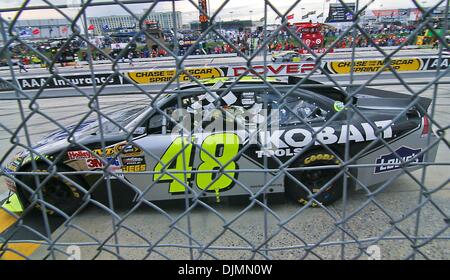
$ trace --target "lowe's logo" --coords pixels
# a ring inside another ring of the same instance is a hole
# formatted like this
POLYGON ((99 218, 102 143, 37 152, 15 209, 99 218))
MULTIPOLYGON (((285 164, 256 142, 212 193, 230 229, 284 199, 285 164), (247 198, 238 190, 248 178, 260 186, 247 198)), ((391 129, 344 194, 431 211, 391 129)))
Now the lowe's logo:
POLYGON ((417 157, 416 157, 421 151, 421 149, 412 149, 408 147, 402 146, 395 151, 396 154, 393 153, 382 155, 376 160, 376 164, 382 164, 375 167, 375 174, 378 173, 386 172, 394 170, 399 169, 402 161, 406 162, 414 158, 414 160, 410 163, 416 163, 423 162, 423 154, 417 157))

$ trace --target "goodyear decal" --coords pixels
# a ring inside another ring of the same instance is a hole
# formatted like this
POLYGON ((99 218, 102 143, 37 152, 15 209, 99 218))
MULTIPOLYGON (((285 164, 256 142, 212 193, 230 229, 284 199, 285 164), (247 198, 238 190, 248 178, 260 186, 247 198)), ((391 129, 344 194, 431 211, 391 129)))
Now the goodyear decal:
MULTIPOLYGON (((304 164, 307 165, 317 161, 327 161, 335 159, 335 156, 330 154, 322 154, 318 153, 320 154, 315 154, 304 159, 304 164)), ((337 163, 339 163, 339 161, 334 161, 337 163)))
MULTIPOLYGON (((392 59, 390 66, 397 71, 418 71, 422 69, 423 63, 422 59, 418 58, 402 58, 400 59, 392 59)), ((355 60, 353 66, 353 71, 356 73, 361 73, 378 72, 385 64, 384 60, 355 60)), ((328 70, 333 74, 347 74, 351 72, 352 63, 349 59, 349 61, 331 61, 327 62, 328 70)), ((391 71, 387 67, 384 71, 391 71)))
MULTIPOLYGON (((128 72, 127 74, 129 78, 138 84, 143 84, 160 83, 169 82, 176 74, 176 70, 150 70, 148 71, 138 71, 128 72)), ((207 67, 209 68, 188 68, 184 70, 197 79, 208 79, 212 78, 223 77, 224 75, 223 71, 219 68, 207 67)), ((179 76, 181 81, 190 81, 191 79, 187 74, 183 73, 179 76)))

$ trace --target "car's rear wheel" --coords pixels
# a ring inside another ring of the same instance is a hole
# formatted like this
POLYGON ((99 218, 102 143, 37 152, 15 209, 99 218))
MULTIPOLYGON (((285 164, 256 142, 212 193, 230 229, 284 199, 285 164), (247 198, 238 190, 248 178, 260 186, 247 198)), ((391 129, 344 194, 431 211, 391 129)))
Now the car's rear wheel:
POLYGON ((321 150, 315 150, 317 151, 308 152, 301 156, 292 167, 311 167, 311 169, 291 171, 290 172, 304 187, 291 178, 287 177, 285 184, 285 192, 288 197, 303 205, 307 204, 311 200, 313 195, 314 199, 311 205, 314 206, 318 206, 317 201, 323 205, 329 205, 340 199, 342 196, 343 184, 343 176, 336 177, 341 169, 332 167, 341 164, 335 155, 327 151, 321 150), (315 167, 319 167, 324 165, 324 168, 312 168, 315 167), (322 188, 327 185, 327 187, 322 190, 322 188), (305 185, 308 190, 304 189, 305 185))
MULTIPOLYGON (((78 187, 84 187, 84 182, 78 175, 64 175, 74 183, 58 175, 54 175, 41 187, 43 199, 46 203, 50 204, 68 215, 72 215, 83 203, 83 194, 78 187)), ((18 193, 23 207, 25 208, 32 204, 37 198, 37 196, 33 196, 38 186, 36 183, 35 176, 31 175, 20 175, 19 180, 33 191, 33 193, 18 184, 17 183, 18 193)), ((37 171, 47 172, 47 165, 43 163, 38 163, 36 172, 37 171)), ((57 214, 57 211, 46 206, 47 213, 51 215, 57 214)), ((58 171, 61 172, 73 171, 66 167, 58 166, 58 171)), ((48 174, 39 175, 39 183, 41 183, 47 178, 48 174)), ((32 171, 31 166, 26 169, 20 171, 28 172, 32 171)), ((34 206, 39 209, 42 207, 41 203, 38 203, 34 206)))

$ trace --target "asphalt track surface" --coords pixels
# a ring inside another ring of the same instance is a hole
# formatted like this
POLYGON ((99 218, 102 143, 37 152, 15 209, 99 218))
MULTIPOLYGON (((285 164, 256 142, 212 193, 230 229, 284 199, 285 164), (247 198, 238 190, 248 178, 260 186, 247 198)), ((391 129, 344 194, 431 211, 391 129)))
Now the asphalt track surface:
MULTIPOLYGON (((390 219, 385 213, 389 214, 395 220, 401 220, 404 214, 414 209, 418 203, 420 187, 406 174, 396 180, 385 190, 374 196, 384 210, 371 203, 351 218, 347 225, 347 231, 362 240, 385 235, 393 239, 376 242, 381 248, 381 259, 394 259, 406 257, 411 251, 411 242, 403 240, 395 240, 403 234, 413 234, 416 220, 415 214, 396 224, 397 228, 387 232, 390 227, 390 219)), ((363 191, 350 193, 345 212, 342 201, 328 207, 329 213, 319 208, 309 208, 288 222, 285 227, 297 234, 302 241, 284 229, 269 240, 268 246, 288 249, 271 251, 267 254, 273 259, 295 259, 303 257, 305 250, 291 247, 314 243, 323 238, 330 245, 311 249, 316 255, 310 253, 307 258, 314 259, 318 258, 333 259, 341 257, 341 246, 332 243, 342 239, 341 231, 334 232, 336 219, 342 218, 344 213, 350 213, 360 207, 367 198, 363 191)), ((108 238, 113 231, 112 217, 107 213, 95 207, 89 207, 70 223, 84 229, 91 237, 72 227, 60 226, 62 219, 54 218, 50 220, 53 239, 58 237, 58 242, 70 244, 81 243, 81 258, 89 259, 95 256, 101 259, 115 259, 114 255, 105 250, 98 252, 98 240, 102 241, 108 238)), ((188 216, 194 238, 204 245, 212 241, 212 246, 231 246, 233 250, 206 250, 218 258, 231 259, 264 258, 258 254, 254 255, 248 250, 252 247, 229 229, 215 241, 215 237, 223 231, 224 222, 213 213, 205 208, 197 207, 188 216)), ((259 206, 254 206, 232 224, 230 228, 243 236, 257 246, 264 240, 264 215, 267 215, 267 232, 269 236, 277 232, 279 222, 270 214, 265 213, 259 206)), ((125 225, 140 233, 152 242, 156 242, 170 230, 171 221, 151 208, 142 208, 130 215, 125 221, 125 225)), ((88 109, 88 99, 80 97, 43 99, 38 101, 40 110, 44 112, 62 124, 66 125, 76 122, 88 109)), ((433 201, 446 213, 450 213, 450 187, 448 183, 448 165, 427 167, 425 184, 430 190, 446 183, 445 187, 432 194, 433 201)), ((449 125, 450 91, 447 83, 427 89, 422 95, 426 97, 432 97, 436 89, 436 107, 434 120, 444 128, 449 125)), ((120 249, 120 254, 126 258, 139 259, 146 255, 149 244, 131 232, 121 228, 117 234, 118 242, 128 246, 120 249)), ((178 231, 173 230, 158 243, 157 251, 177 259, 185 259, 190 257, 190 251, 186 248, 176 248, 169 245, 189 246, 189 240, 178 231)), ((420 236, 430 236, 449 226, 442 216, 431 203, 426 203, 421 209, 420 236)), ((116 96, 103 96, 99 98, 101 108, 106 112, 119 110, 125 106, 136 104, 146 104, 149 100, 141 94, 129 94, 116 96)), ((13 130, 17 128, 21 121, 18 101, 4 100, 0 102, 0 123, 13 130)), ((31 142, 37 141, 57 127, 41 116, 35 114, 27 123, 27 128, 31 136, 31 142)), ((434 259, 450 259, 450 245, 448 241, 437 239, 420 248, 421 252, 434 259)), ((231 220, 246 208, 247 203, 211 203, 210 205, 223 215, 225 219, 231 220)), ((270 204, 271 209, 283 220, 294 214, 300 207, 296 204, 282 198, 270 204)), ((434 73, 408 73, 405 77, 413 90, 419 90, 432 80, 434 73)), ((25 229, 13 227, 3 232, 1 237, 6 238, 11 236, 15 242, 39 239, 25 229)), ((408 93, 406 89, 392 76, 385 75, 378 78, 375 82, 387 84, 376 88, 399 92, 408 93)), ((4 155, 11 146, 8 132, 0 127, 0 155, 4 155)), ((347 234, 344 239, 349 242, 345 249, 345 258, 351 258, 359 254, 358 244, 353 242, 347 234)), ((435 162, 448 163, 450 160, 450 151, 441 142, 435 162)), ((25 224, 44 232, 42 221, 38 215, 25 217, 25 224)), ((48 255, 47 246, 30 248, 31 259, 40 259, 48 255)), ((169 205, 162 208, 173 218, 183 214, 185 208, 169 205)), ((177 227, 187 230, 188 218, 185 216, 176 223, 177 227)), ((114 252, 114 238, 109 238, 106 247, 114 252)), ((27 102, 21 102, 26 115, 30 112, 27 102)), ((359 83, 369 79, 371 75, 367 74, 358 78, 359 83)), ((419 170, 412 173, 419 181, 423 172, 419 170)), ((54 258, 66 259, 66 255, 56 252, 54 258)), ((115 211, 121 216, 126 215, 126 208, 115 211)), ((162 259, 160 255, 152 253, 149 259, 162 259)), ((6 190, 0 177, 0 194, 6 190)), ((440 80, 450 83, 450 74, 440 80)), ((440 236, 450 236, 448 227, 440 236)), ((25 143, 23 130, 19 134, 21 141, 25 143)), ((342 82, 350 77, 341 76, 342 82)), ((117 93, 124 93, 123 89, 118 89, 117 93)), ((194 249, 194 257, 199 256, 194 249)), ((34 243, 25 243, 30 247, 34 243)), ((64 245, 60 250, 66 251, 64 245)), ((445 139, 450 140, 448 133, 445 139)), ((17 149, 8 156, 12 156, 17 149)), ((206 259, 211 258, 203 254, 206 259)), ((368 256, 361 256, 362 260, 368 256)), ((419 259, 424 257, 418 254, 419 259)))

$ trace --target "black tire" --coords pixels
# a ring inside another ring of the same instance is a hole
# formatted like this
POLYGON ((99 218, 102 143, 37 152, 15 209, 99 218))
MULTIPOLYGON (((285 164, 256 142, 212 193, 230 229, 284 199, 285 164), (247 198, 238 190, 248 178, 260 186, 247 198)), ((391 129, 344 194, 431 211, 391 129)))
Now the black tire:
MULTIPOLYGON (((290 172, 295 178, 306 186, 313 195, 319 192, 321 188, 338 174, 340 170, 339 168, 326 168, 322 169, 314 169, 294 171, 290 172)), ((290 167, 307 167, 320 166, 339 165, 340 163, 336 156, 329 152, 324 150, 314 150, 316 151, 307 152, 299 158, 294 165, 290 167)), ((332 184, 325 190, 315 197, 315 200, 326 206, 331 204, 338 200, 342 197, 343 185, 343 175, 335 179, 332 184)), ((303 205, 307 204, 310 199, 308 191, 302 186, 290 178, 286 176, 285 189, 286 195, 290 198, 303 205)), ((312 206, 314 207, 319 205, 313 201, 312 206)))
MULTIPOLYGON (((84 195, 77 186, 70 182, 66 179, 59 176, 54 176, 41 188, 44 201, 52 205, 68 215, 72 215, 82 204, 84 195)), ((29 191, 17 184, 18 194, 24 209, 28 207, 33 202, 31 196, 33 195, 29 191)), ((30 188, 36 190, 35 176, 31 175, 21 175, 18 179, 30 188)), ((78 175, 65 175, 79 186, 84 187, 85 185, 83 180, 78 175)), ((47 169, 48 165, 44 163, 37 163, 37 170, 45 172, 47 169)), ((60 166, 57 168, 58 172, 66 172, 74 171, 66 167, 60 166)), ((46 206, 47 213, 50 215, 58 215, 56 211, 46 206)), ((42 182, 48 175, 39 175, 39 182, 42 182)), ((20 171, 31 172, 31 166, 20 171)), ((39 203, 35 204, 36 208, 40 209, 41 205, 39 203)))

